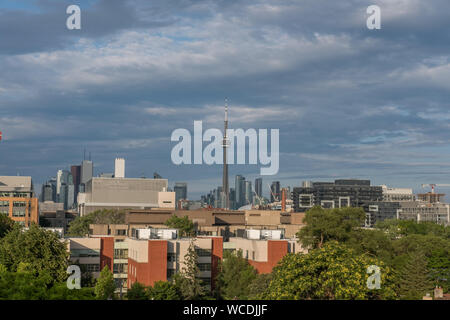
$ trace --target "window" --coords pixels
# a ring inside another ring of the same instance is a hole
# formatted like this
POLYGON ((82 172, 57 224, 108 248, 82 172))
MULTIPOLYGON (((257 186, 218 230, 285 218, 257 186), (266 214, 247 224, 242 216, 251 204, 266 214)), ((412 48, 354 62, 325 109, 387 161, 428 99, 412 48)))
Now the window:
POLYGON ((211 264, 209 263, 201 263, 197 264, 197 265, 199 269, 199 271, 211 271, 211 264))
POLYGON ((128 257, 128 249, 115 249, 114 252, 114 258, 117 259, 127 259, 128 257))
POLYGON ((71 257, 96 257, 100 256, 100 250, 86 249, 71 249, 71 257))
POLYGON ((86 264, 85 267, 86 267, 86 271, 89 272, 99 272, 100 270, 100 265, 98 264, 86 264))
POLYGON ((167 269, 167 280, 171 280, 172 277, 176 274, 176 270, 172 269, 167 269))
POLYGON ((0 214, 2 214, 9 215, 9 201, 0 201, 0 214))
POLYGON ((114 264, 113 269, 113 273, 126 273, 128 268, 128 264, 118 263, 120 264, 114 264))
POLYGON ((13 217, 25 217, 26 213, 27 206, 27 202, 23 201, 14 201, 13 204, 13 217))
POLYGON ((116 230, 116 235, 122 236, 120 235, 126 235, 126 229, 118 229, 120 230, 116 230))
POLYGON ((196 252, 199 257, 211 256, 211 249, 208 249, 196 248, 196 252))
POLYGON ((167 261, 170 262, 178 262, 178 255, 175 253, 171 253, 170 251, 167 255, 167 261))

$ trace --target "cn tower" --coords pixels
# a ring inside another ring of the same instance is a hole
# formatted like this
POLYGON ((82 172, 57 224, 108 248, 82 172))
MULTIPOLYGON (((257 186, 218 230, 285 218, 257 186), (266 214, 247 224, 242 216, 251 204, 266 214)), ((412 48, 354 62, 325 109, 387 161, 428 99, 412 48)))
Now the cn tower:
POLYGON ((228 172, 227 153, 227 149, 229 146, 227 134, 228 124, 228 102, 226 98, 225 100, 225 115, 224 126, 223 145, 222 143, 223 149, 223 175, 222 198, 222 207, 226 209, 229 209, 229 191, 228 172))

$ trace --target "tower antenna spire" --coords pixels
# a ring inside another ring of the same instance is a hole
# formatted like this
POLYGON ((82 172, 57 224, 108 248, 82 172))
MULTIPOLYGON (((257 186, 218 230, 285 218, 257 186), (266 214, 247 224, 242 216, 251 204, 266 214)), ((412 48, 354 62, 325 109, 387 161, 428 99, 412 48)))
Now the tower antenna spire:
POLYGON ((229 189, 228 172, 227 153, 227 149, 229 145, 228 142, 227 132, 228 126, 228 100, 229 99, 225 98, 225 116, 224 123, 223 148, 223 175, 222 198, 222 207, 226 209, 229 209, 229 189))

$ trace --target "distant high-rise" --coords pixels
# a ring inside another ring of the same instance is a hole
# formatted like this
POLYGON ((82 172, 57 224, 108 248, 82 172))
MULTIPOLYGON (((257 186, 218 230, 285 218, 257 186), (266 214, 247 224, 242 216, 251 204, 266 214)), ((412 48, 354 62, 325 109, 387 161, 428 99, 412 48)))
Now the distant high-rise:
POLYGON ((235 190, 234 188, 230 188, 230 190, 229 195, 230 195, 229 199, 230 209, 235 209, 236 207, 235 198, 235 194, 236 196, 235 190))
POLYGON ((245 181, 245 204, 243 205, 253 204, 253 196, 252 185, 251 181, 245 181))
POLYGON ((245 178, 241 175, 236 175, 235 180, 235 203, 236 201, 235 208, 237 209, 245 204, 245 178))
POLYGON ((187 198, 187 183, 181 182, 176 182, 174 187, 175 197, 176 206, 178 207, 178 204, 179 200, 186 200, 187 198))
POLYGON ((92 179, 93 175, 93 162, 90 160, 83 160, 81 166, 81 182, 80 184, 86 185, 88 181, 92 179))
POLYGON ((115 168, 114 177, 117 178, 125 178, 125 159, 123 158, 116 158, 115 161, 115 168))
POLYGON ((73 181, 74 189, 74 201, 76 202, 79 191, 79 186, 81 182, 81 166, 79 165, 72 165, 71 168, 71 172, 73 181))
POLYGON ((57 198, 60 194, 60 191, 63 178, 62 176, 63 172, 62 170, 58 170, 57 172, 56 181, 56 190, 57 198))
POLYGON ((254 189, 255 187, 255 193, 259 196, 257 197, 262 197, 262 178, 259 178, 255 179, 255 184, 254 189))
POLYGON ((271 202, 280 201, 281 201, 280 186, 280 181, 273 181, 271 185, 271 192, 270 199, 271 197, 271 202))
POLYGON ((48 181, 42 185, 41 197, 40 201, 42 202, 49 201, 54 201, 54 196, 56 192, 56 188, 48 181))

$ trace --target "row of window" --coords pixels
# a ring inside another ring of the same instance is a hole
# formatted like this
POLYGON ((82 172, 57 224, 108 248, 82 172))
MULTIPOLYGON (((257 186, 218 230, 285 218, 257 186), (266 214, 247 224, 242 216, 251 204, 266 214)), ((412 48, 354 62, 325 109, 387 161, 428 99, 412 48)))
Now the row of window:
POLYGON ((29 197, 29 193, 19 192, 0 192, 0 197, 10 197, 23 198, 27 198, 29 197))

